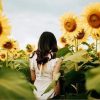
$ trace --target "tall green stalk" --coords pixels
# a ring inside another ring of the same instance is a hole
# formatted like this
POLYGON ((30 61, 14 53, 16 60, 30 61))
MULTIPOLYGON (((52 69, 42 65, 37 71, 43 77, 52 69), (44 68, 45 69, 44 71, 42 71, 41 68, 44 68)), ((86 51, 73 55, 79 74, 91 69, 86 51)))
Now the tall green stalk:
POLYGON ((78 39, 76 39, 77 46, 76 44, 77 47, 76 48, 78 52, 78 39))
POLYGON ((98 47, 98 40, 96 38, 96 53, 97 55, 98 47))
POLYGON ((7 56, 6 63, 6 67, 8 67, 8 50, 7 52, 7 56))
POLYGON ((78 40, 79 39, 75 38, 75 50, 77 53, 78 49, 78 40))
MULTIPOLYGON (((79 39, 75 38, 75 50, 77 53, 78 49, 78 40, 79 39)), ((75 87, 76 85, 76 94, 78 94, 78 83, 76 83, 75 87)), ((75 64, 75 71, 78 71, 78 64, 75 64)))
POLYGON ((14 70, 14 54, 12 52, 12 67, 14 70))

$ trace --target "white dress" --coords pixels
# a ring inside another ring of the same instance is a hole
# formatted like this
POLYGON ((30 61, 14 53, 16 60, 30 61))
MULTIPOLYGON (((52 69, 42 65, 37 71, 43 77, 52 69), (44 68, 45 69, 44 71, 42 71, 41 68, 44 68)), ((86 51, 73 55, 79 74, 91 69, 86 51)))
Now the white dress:
POLYGON ((58 60, 58 58, 53 59, 47 62, 44 67, 42 66, 40 66, 40 69, 38 69, 36 60, 37 56, 36 53, 33 58, 31 60, 30 65, 31 63, 30 68, 31 70, 35 70, 36 78, 35 82, 34 83, 35 87, 36 85, 37 91, 35 89, 34 93, 38 99, 39 100, 45 100, 49 98, 52 98, 54 95, 54 89, 53 89, 49 92, 45 94, 43 94, 44 92, 50 84, 52 82, 53 78, 52 74, 53 76, 53 71, 56 64, 58 60))

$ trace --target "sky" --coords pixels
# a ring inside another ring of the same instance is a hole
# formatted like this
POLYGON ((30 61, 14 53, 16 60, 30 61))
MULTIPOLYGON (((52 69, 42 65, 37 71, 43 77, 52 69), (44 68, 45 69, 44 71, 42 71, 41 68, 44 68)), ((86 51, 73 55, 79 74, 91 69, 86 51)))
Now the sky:
POLYGON ((85 6, 91 3, 98 2, 100 2, 100 0, 2 0, 3 4, 3 7, 4 13, 9 19, 10 24, 12 28, 11 33, 11 37, 18 41, 20 45, 21 48, 25 48, 26 44, 28 44, 28 43, 37 45, 39 38, 42 32, 47 31, 53 32, 58 40, 59 38, 62 34, 62 32, 60 28, 60 16, 61 16, 65 13, 69 12, 73 12, 79 15, 81 14, 85 6))

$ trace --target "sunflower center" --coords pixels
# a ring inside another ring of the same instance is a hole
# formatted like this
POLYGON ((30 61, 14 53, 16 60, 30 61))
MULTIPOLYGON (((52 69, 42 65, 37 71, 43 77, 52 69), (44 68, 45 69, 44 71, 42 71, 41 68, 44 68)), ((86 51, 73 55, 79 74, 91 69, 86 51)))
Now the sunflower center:
POLYGON ((76 21, 73 19, 71 19, 67 21, 66 22, 64 26, 65 28, 68 32, 73 32, 76 28, 76 21))
POLYGON ((31 49, 26 50, 29 52, 30 52, 34 51, 31 49))
POLYGON ((94 28, 99 28, 100 26, 100 11, 99 13, 95 13, 90 15, 88 19, 88 21, 89 25, 93 27, 94 28))
POLYGON ((7 49, 12 49, 13 45, 11 42, 7 42, 2 46, 7 49))
POLYGON ((6 56, 5 54, 4 54, 2 54, 0 55, 3 60, 6 56))
POLYGON ((0 36, 2 33, 2 26, 0 22, 0 36))
POLYGON ((63 37, 62 36, 61 41, 62 43, 66 43, 66 39, 63 37))
POLYGON ((77 38, 78 39, 82 39, 84 37, 85 33, 84 31, 80 32, 79 31, 77 38))
POLYGON ((100 37, 99 33, 98 35, 97 33, 97 37, 100 37))

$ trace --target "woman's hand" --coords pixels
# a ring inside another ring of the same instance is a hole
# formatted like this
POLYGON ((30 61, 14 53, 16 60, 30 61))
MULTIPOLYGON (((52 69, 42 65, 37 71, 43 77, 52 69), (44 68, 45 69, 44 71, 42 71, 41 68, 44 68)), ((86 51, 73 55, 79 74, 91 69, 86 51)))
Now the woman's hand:
POLYGON ((56 96, 60 94, 60 85, 59 81, 58 81, 54 89, 55 93, 55 97, 56 96))

